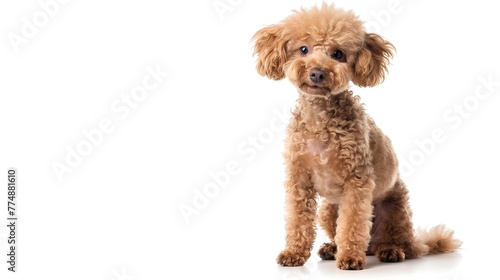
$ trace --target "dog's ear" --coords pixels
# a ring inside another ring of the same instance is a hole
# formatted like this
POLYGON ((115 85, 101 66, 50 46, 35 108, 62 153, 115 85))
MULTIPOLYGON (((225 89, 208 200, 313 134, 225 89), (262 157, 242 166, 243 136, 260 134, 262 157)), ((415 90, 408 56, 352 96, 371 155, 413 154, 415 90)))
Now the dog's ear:
POLYGON ((278 80, 285 78, 283 66, 287 59, 286 50, 286 45, 288 41, 285 37, 283 24, 275 24, 263 28, 256 32, 252 39, 254 42, 253 54, 257 55, 256 68, 258 73, 263 76, 266 76, 271 79, 278 80))
POLYGON ((362 87, 371 87, 383 82, 386 74, 390 58, 393 57, 395 49, 393 45, 378 35, 373 33, 366 33, 363 48, 358 53, 356 62, 354 66, 354 74, 353 83, 362 87))

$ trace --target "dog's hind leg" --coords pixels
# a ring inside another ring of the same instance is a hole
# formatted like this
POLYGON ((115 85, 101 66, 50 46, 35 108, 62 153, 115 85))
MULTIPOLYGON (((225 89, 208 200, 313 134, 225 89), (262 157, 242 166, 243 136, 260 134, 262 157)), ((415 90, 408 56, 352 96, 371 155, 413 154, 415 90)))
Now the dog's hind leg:
POLYGON ((325 200, 323 200, 319 209, 318 214, 319 219, 318 220, 319 225, 323 228, 329 238, 331 242, 325 243, 322 245, 318 252, 319 256, 324 260, 334 260, 337 249, 335 242, 336 228, 337 224, 336 223, 338 216, 338 205, 329 203, 325 200))
POLYGON ((386 197, 374 204, 374 217, 371 235, 372 235, 368 253, 374 253, 377 258, 383 262, 396 262, 426 254, 429 248, 420 241, 416 239, 412 221, 411 222, 412 214, 409 204, 409 197, 407 189, 401 179, 398 179, 393 187, 389 192, 386 197))

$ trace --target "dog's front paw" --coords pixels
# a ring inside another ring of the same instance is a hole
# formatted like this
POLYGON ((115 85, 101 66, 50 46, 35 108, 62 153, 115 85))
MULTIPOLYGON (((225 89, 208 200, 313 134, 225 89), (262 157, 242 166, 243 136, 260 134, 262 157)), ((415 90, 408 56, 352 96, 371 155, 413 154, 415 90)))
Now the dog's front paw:
POLYGON ((361 270, 365 268, 366 266, 366 257, 358 258, 348 256, 346 257, 341 257, 337 256, 336 264, 339 269, 346 270, 361 270))
POLYGON ((305 262, 306 262, 310 255, 310 251, 302 254, 295 252, 290 251, 292 250, 284 249, 278 256, 276 260, 279 265, 288 266, 303 266, 305 262))
POLYGON ((324 243, 319 250, 318 253, 321 259, 326 260, 335 260, 335 255, 337 251, 337 247, 334 244, 330 243, 324 243))

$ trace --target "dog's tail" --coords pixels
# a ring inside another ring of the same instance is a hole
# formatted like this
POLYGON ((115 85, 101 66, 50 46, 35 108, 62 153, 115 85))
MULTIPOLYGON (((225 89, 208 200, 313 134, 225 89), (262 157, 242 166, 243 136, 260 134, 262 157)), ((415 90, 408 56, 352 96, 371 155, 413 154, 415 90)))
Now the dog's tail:
POLYGON ((455 252, 459 250, 462 243, 461 241, 454 238, 453 235, 453 231, 448 229, 443 225, 439 225, 434 227, 429 230, 418 229, 416 233, 417 233, 417 239, 424 247, 420 255, 433 254, 455 252))

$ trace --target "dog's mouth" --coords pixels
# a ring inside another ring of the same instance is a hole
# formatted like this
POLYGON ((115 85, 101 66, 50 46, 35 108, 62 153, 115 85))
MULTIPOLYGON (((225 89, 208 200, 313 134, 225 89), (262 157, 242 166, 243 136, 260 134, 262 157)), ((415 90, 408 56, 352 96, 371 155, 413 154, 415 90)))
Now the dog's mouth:
POLYGON ((298 88, 301 90, 307 93, 314 95, 321 95, 323 96, 327 94, 331 91, 330 88, 326 87, 322 87, 317 85, 312 85, 312 86, 305 83, 304 83, 298 88))

